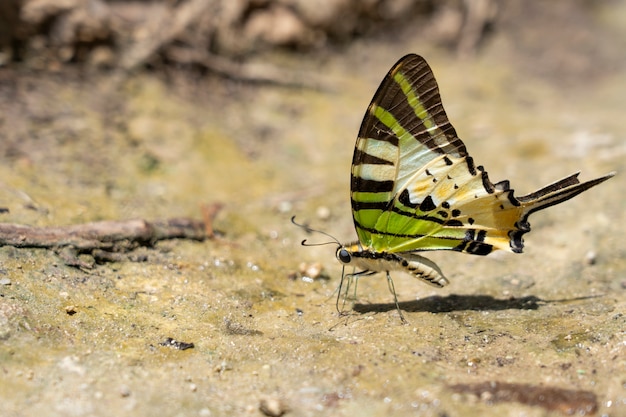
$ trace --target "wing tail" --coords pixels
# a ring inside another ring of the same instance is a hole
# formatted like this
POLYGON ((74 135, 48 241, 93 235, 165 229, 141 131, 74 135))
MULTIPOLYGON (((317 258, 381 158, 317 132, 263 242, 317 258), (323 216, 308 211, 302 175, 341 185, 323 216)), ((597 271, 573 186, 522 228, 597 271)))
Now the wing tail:
POLYGON ((528 217, 535 212, 566 201, 587 190, 609 179, 615 175, 615 171, 604 176, 581 183, 578 181, 578 172, 546 186, 534 192, 524 196, 516 197, 523 207, 522 213, 519 220, 516 224, 516 229, 509 233, 511 249, 515 252, 521 252, 523 247, 523 234, 531 230, 528 221, 528 217))

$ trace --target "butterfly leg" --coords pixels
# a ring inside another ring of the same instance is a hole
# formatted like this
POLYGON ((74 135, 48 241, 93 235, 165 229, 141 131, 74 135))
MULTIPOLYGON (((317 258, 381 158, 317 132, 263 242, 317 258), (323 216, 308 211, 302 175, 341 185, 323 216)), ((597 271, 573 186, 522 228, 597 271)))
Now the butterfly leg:
POLYGON ((356 299, 356 292, 358 280, 362 276, 374 275, 378 271, 371 271, 367 270, 356 272, 349 274, 345 274, 345 265, 342 271, 342 276, 337 290, 336 309, 340 315, 344 314, 345 309, 345 305, 351 285, 353 280, 355 281, 354 288, 354 294, 356 299), (341 308, 339 306, 342 293, 343 292, 343 298, 341 308), (344 278, 346 280, 345 291, 343 291, 344 282, 344 278))
POLYGON ((340 316, 343 314, 344 309, 348 291, 354 274, 345 274, 345 265, 342 269, 342 274, 341 279, 339 285, 337 289, 336 309, 340 316), (345 294, 343 298, 342 308, 339 307, 339 301, 341 297, 343 285, 344 285, 344 279, 347 279, 345 294))
POLYGON ((395 288, 393 281, 389 272, 387 270, 386 274, 389 291, 393 294, 394 300, 394 302, 400 318, 403 324, 407 324, 408 322, 403 315, 401 309, 400 309, 395 288))

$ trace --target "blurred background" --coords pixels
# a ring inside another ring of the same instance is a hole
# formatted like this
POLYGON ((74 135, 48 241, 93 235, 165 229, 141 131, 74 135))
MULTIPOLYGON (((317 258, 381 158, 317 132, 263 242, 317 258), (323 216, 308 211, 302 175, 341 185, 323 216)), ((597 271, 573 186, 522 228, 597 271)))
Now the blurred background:
MULTIPOLYGON (((625 5, 619 0, 541 2, 482 0, 469 1, 389 0, 262 0, 116 1, 94 0, 7 0, 0 5, 0 156, 9 176, 22 169, 47 184, 36 197, 11 210, 10 216, 17 214, 18 207, 33 206, 18 216, 27 223, 61 223, 100 218, 157 215, 197 203, 198 196, 240 204, 254 201, 288 211, 296 204, 324 195, 323 212, 345 200, 350 155, 362 113, 382 76, 399 57, 411 51, 426 56, 443 86, 444 106, 471 151, 500 153, 513 150, 510 156, 591 156, 590 162, 624 153, 619 118, 600 109, 623 107, 625 5), (104 198, 115 204, 63 201, 69 210, 54 218, 60 208, 57 198, 60 187, 75 187, 84 200, 104 198), (581 101, 591 108, 579 114, 559 114, 559 97, 565 102, 581 101), (265 173, 250 178, 241 167, 247 164, 265 173), (145 199, 164 199, 154 209, 146 207, 145 199), (588 117, 591 111, 606 119, 593 123, 588 117), (546 122, 531 123, 544 114, 546 122), (327 182, 327 175, 344 180, 327 182)), ((492 179, 517 173, 523 178, 538 171, 527 164, 510 164, 503 158, 491 158, 492 179)), ((542 172, 556 166, 539 161, 542 172)), ((346 207, 339 218, 350 217, 346 207)), ((349 221, 341 233, 350 233, 349 221)))
POLYGON ((70 225, 100 220, 202 218, 201 206, 221 207, 213 225, 218 239, 203 242, 165 241, 140 250, 137 260, 97 264, 91 269, 70 267, 54 252, 0 246, 0 413, 4 416, 49 415, 331 415, 425 415, 430 416, 551 415, 562 412, 625 415, 622 366, 626 271, 624 200, 626 139, 626 1, 620 0, 136 0, 2 0, 0 12, 0 222, 44 226, 70 225), (384 277, 361 279, 357 296, 360 309, 339 326, 333 298, 341 273, 332 246, 300 247, 302 238, 319 239, 290 224, 291 215, 346 242, 355 239, 348 196, 350 163, 359 124, 375 90, 389 68, 407 52, 425 56, 436 75, 446 112, 477 164, 485 166, 493 183, 507 178, 520 196, 581 169, 584 180, 618 170, 618 176, 570 201, 532 217, 524 255, 494 254, 485 258, 454 253, 430 253, 451 280, 450 286, 438 291, 401 275, 393 278, 409 326, 400 325, 384 277), (498 407, 461 398, 448 387, 494 380, 575 390, 573 401, 520 405, 512 400, 498 407), (158 344, 168 336, 196 345, 182 353, 158 344), (540 407, 529 415, 524 407, 540 407))
POLYGON ((236 60, 244 60, 269 50, 281 49, 293 53, 316 53, 343 48, 358 39, 386 36, 401 41, 410 33, 424 44, 438 45, 461 57, 473 56, 494 38, 504 37, 523 53, 532 54, 526 60, 545 61, 550 55, 557 54, 542 70, 557 69, 573 74, 590 73, 593 60, 614 58, 613 65, 603 71, 614 69, 620 60, 613 52, 616 45, 608 41, 619 27, 623 6, 617 0, 557 2, 536 2, 484 0, 396 0, 317 0, 240 0, 140 1, 72 0, 9 0, 2 3, 0 11, 0 46, 3 66, 20 63, 27 69, 54 71, 71 64, 89 68, 200 68, 237 77, 219 66, 228 60, 212 62, 213 55, 236 60), (567 43, 569 48, 551 48, 555 42, 567 43))

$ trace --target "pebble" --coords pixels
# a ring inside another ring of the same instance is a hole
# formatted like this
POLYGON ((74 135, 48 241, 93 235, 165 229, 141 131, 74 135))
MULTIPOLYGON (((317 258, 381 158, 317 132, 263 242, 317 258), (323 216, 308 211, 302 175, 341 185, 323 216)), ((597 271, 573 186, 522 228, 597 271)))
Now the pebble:
POLYGON ((597 261, 597 255, 595 251, 588 251, 585 256, 584 261, 585 264, 588 265, 595 265, 597 261))
POLYGON ((278 417, 282 416, 288 411, 280 399, 273 397, 267 397, 260 400, 259 410, 264 414, 269 417, 278 417))
POLYGON ((321 220, 327 220, 331 217, 331 213, 330 209, 326 206, 321 206, 317 208, 316 212, 316 216, 321 220))

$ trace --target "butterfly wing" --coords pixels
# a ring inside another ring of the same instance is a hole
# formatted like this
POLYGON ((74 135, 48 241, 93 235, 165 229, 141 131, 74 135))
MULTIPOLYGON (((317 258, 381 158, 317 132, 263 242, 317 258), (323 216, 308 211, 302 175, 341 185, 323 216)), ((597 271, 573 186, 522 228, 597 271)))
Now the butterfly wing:
POLYGON ((407 252, 427 250, 456 250, 484 256, 497 248, 520 253, 523 247, 522 235, 531 229, 526 219, 533 212, 564 201, 609 178, 613 174, 580 184, 575 174, 526 196, 515 198, 507 180, 493 185, 481 165, 477 168, 447 117, 442 105, 437 84, 431 69, 422 57, 412 54, 404 57, 389 71, 375 94, 362 122, 354 152, 351 175, 351 200, 354 223, 361 247, 377 252, 407 252))
POLYGON ((459 139, 442 106, 437 84, 431 69, 422 57, 415 55, 407 55, 398 61, 385 77, 374 96, 361 125, 353 157, 351 177, 351 201, 354 221, 360 243, 365 247, 380 251, 390 251, 400 246, 405 248, 408 242, 419 245, 408 250, 428 248, 429 244, 423 238, 441 229, 441 225, 425 219, 417 219, 424 211, 419 209, 420 204, 408 210, 408 216, 397 211, 407 212, 407 207, 403 203, 408 185, 427 202, 421 208, 427 209, 432 180, 423 181, 418 174, 425 172, 427 167, 444 159, 463 161, 467 154, 464 144, 459 139))

